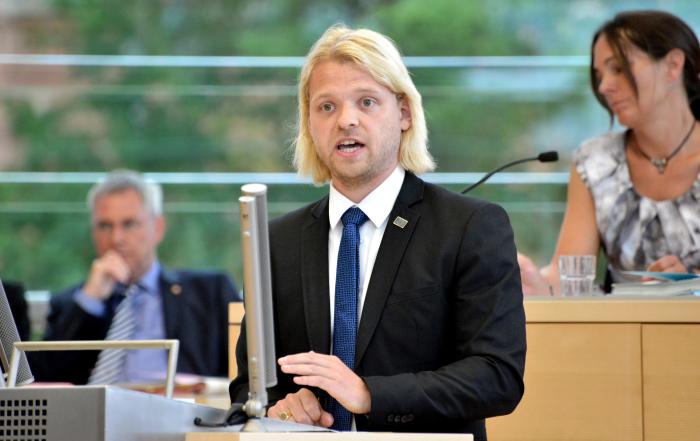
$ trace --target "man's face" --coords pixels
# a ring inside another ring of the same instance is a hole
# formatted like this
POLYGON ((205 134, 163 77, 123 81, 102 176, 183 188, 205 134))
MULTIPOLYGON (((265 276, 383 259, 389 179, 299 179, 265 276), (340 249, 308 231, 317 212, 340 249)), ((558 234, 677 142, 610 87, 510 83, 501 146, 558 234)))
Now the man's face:
POLYGON ((164 230, 164 220, 162 216, 153 216, 146 208, 139 194, 134 189, 128 189, 123 191, 102 195, 95 202, 92 220, 92 233, 97 255, 101 257, 109 250, 113 250, 123 257, 129 267, 131 280, 138 280, 149 268, 156 256, 156 248, 163 238, 164 230))
POLYGON ((323 61, 314 68, 309 81, 309 127, 317 155, 329 169, 334 186, 345 195, 358 194, 365 195, 378 186, 397 167, 402 131, 411 127, 410 111, 405 99, 400 99, 388 88, 380 84, 363 68, 350 62, 323 61))

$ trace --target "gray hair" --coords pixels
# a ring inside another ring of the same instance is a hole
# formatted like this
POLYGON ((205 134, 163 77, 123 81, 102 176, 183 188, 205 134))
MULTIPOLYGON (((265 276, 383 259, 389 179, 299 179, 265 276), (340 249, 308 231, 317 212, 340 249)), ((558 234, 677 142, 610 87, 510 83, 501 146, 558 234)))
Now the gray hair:
POLYGON ((162 201, 163 199, 161 186, 154 181, 146 178, 141 174, 130 170, 116 170, 109 173, 101 180, 94 185, 90 190, 87 197, 88 206, 91 214, 94 213, 95 203, 97 199, 105 195, 116 193, 128 190, 133 190, 137 192, 141 198, 145 207, 151 215, 156 216, 162 215, 162 201))

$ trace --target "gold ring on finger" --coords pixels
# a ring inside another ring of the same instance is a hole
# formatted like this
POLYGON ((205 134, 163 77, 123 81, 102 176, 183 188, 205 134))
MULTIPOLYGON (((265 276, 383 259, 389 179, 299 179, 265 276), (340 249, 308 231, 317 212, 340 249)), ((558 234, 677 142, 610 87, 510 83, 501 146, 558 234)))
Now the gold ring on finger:
POLYGON ((291 410, 287 410, 283 411, 278 415, 281 421, 287 421, 294 418, 292 413, 291 410))

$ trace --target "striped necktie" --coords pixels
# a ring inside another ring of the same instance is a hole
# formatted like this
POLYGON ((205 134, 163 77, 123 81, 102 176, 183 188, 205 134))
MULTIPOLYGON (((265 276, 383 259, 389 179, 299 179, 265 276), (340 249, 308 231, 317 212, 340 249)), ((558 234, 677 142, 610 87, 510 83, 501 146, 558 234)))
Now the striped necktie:
MULTIPOLYGON (((354 363, 358 316, 359 275, 360 271, 359 258, 359 249, 360 239, 359 228, 368 218, 362 210, 353 206, 342 215, 343 231, 338 254, 335 293, 333 344, 333 354, 342 360, 350 369, 354 369, 354 363)), ((331 397, 328 403, 328 409, 334 418, 333 429, 347 431, 351 430, 352 414, 331 397)))
MULTIPOLYGON (((127 351, 126 349, 104 349, 100 352, 95 366, 88 381, 88 384, 114 384, 124 380, 124 367, 127 351)), ((118 305, 111 323, 105 340, 113 341, 124 340, 130 340, 133 335, 136 326, 133 305, 133 296, 139 289, 139 284, 133 284, 128 287, 124 294, 124 298, 118 305)))

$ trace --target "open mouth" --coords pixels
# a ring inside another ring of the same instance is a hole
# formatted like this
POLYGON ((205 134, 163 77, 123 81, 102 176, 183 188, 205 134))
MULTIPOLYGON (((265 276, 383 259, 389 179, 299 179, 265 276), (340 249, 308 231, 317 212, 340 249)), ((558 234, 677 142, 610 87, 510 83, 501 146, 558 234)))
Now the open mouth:
POLYGON ((336 145, 336 148, 340 151, 346 153, 352 153, 365 146, 366 145, 356 140, 345 140, 336 145))

